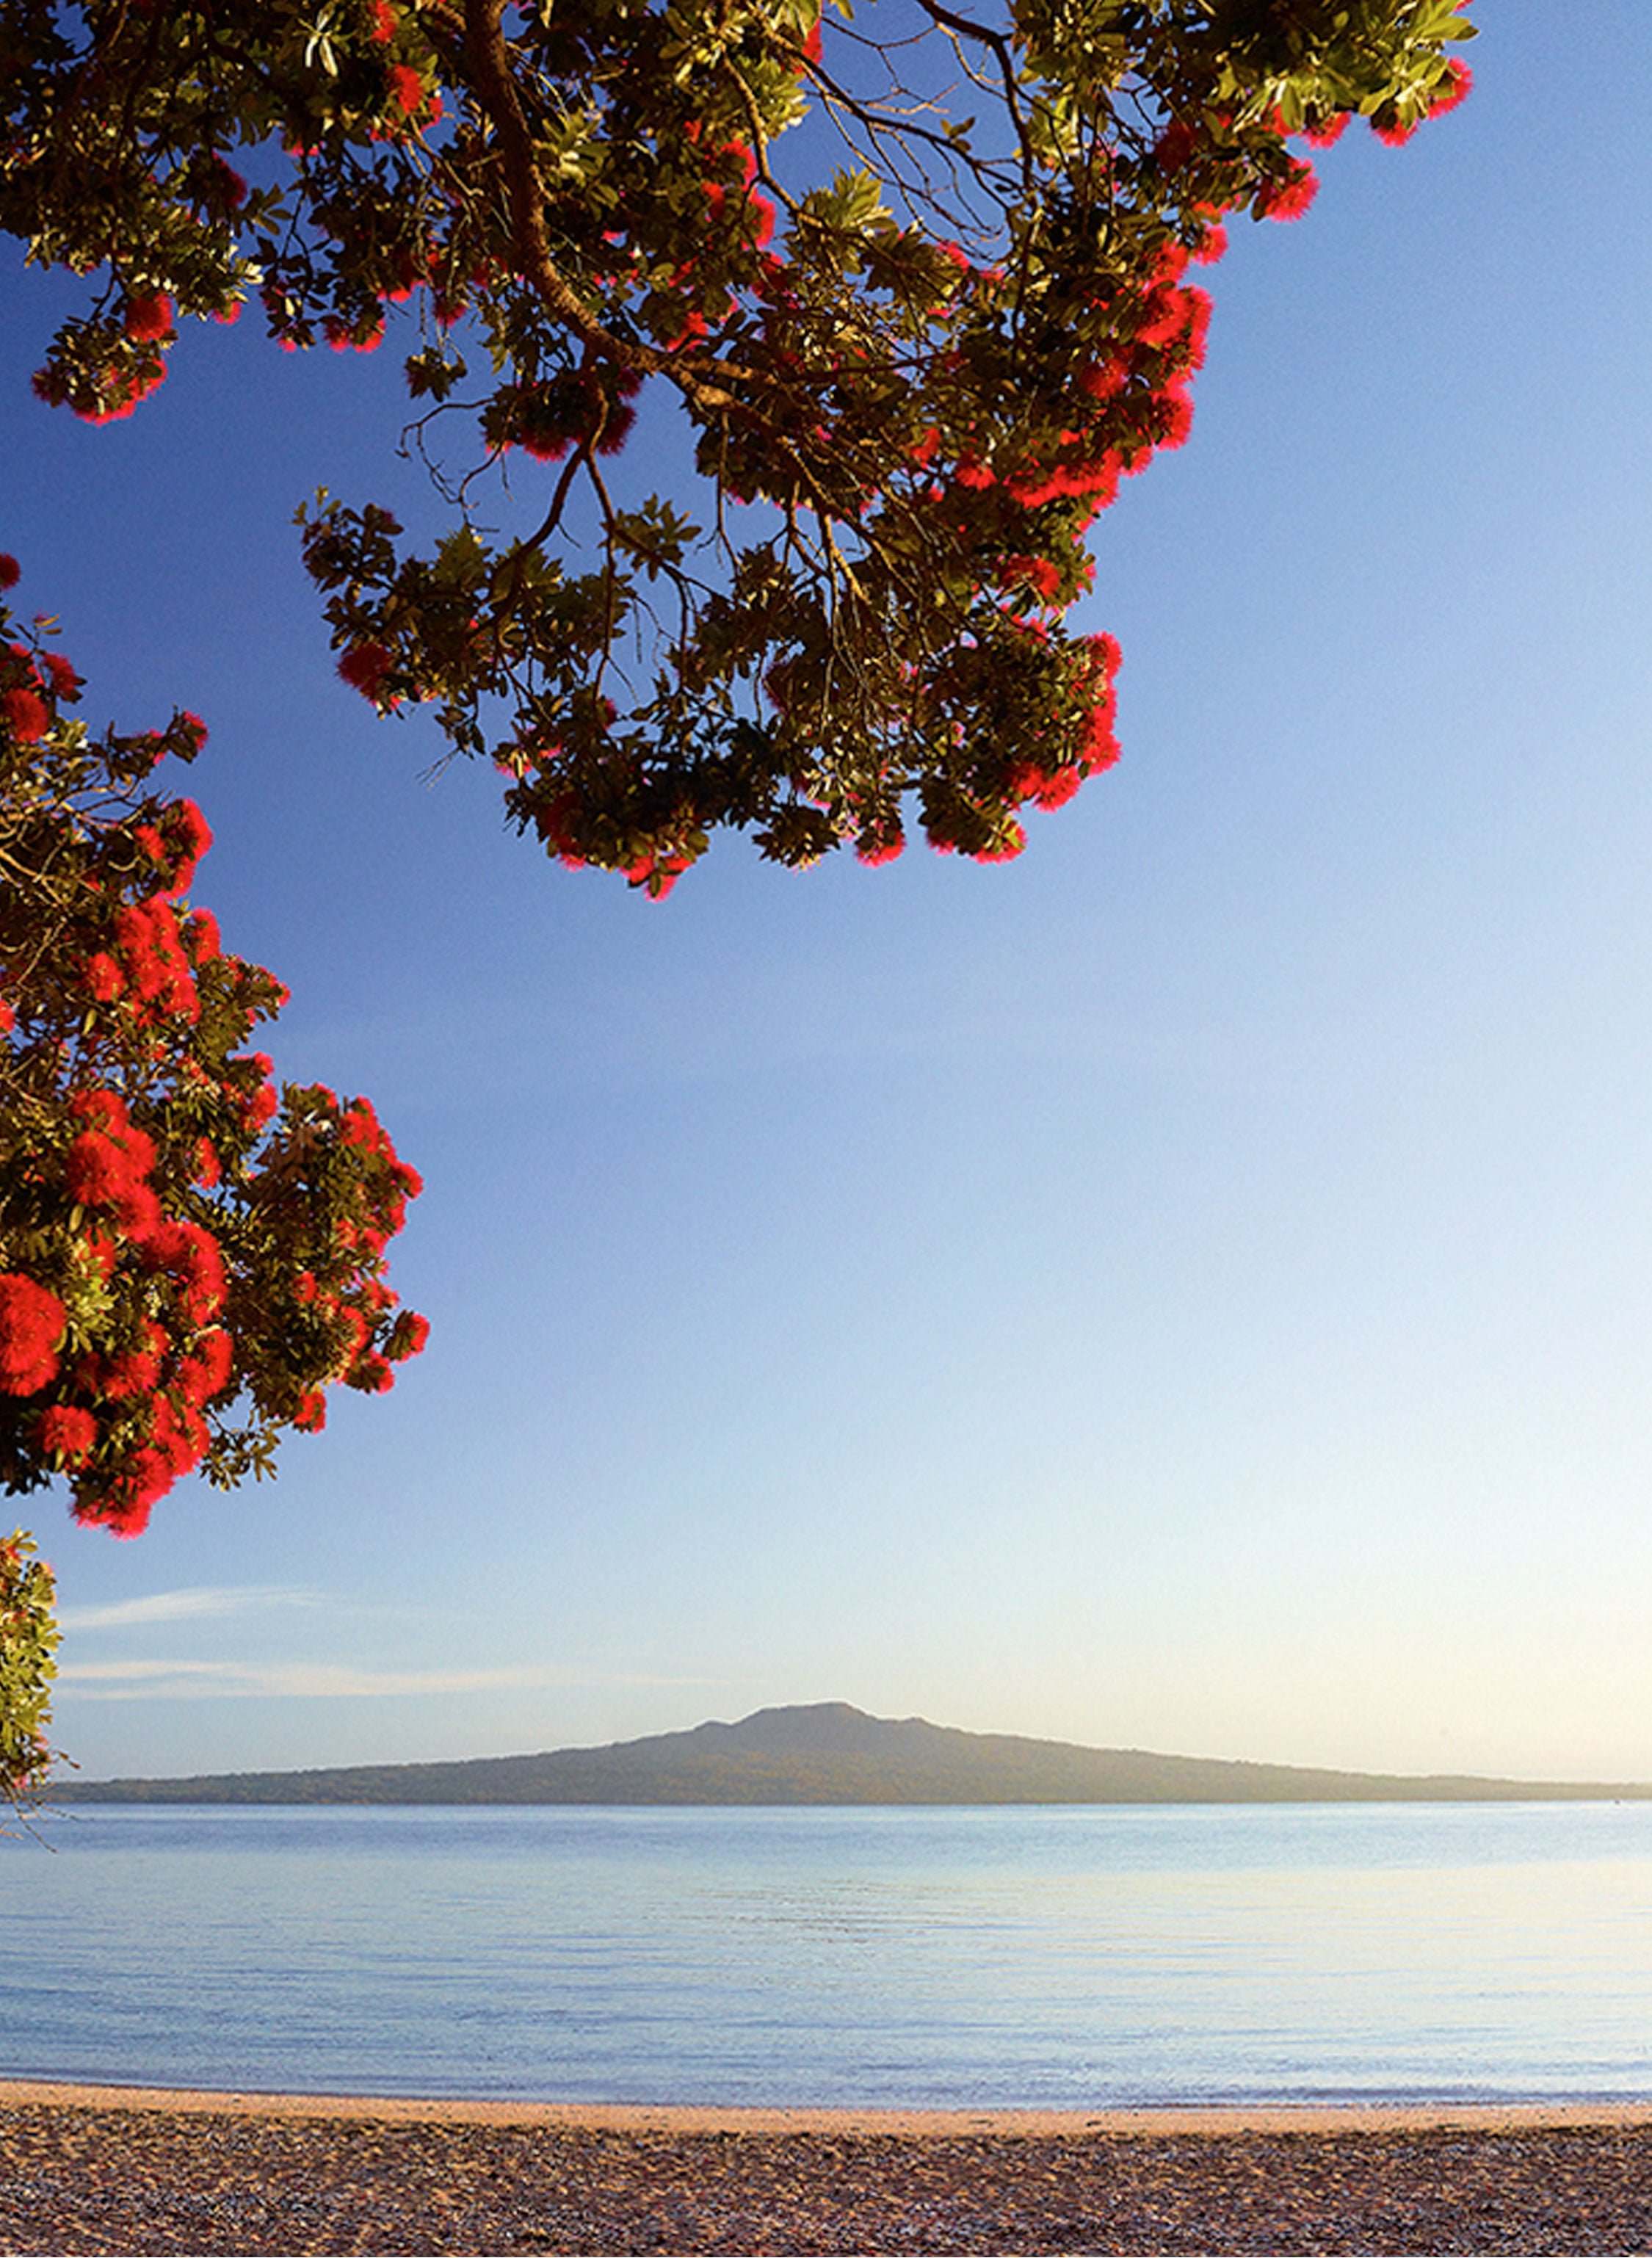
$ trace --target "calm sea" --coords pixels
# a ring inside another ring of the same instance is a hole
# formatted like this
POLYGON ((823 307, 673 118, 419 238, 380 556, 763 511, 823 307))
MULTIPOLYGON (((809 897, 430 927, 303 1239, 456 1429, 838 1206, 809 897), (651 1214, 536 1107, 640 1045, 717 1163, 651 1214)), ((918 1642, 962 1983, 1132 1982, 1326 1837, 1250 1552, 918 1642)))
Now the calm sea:
POLYGON ((222 2088, 665 2103, 1060 2107, 1254 2099, 1450 2099, 1652 2096, 1652 1805, 964 1809, 375 1809, 82 1807, 50 1823, 51 1853, 23 1837, 0 1843, 0 2071, 14 2076, 222 2088))

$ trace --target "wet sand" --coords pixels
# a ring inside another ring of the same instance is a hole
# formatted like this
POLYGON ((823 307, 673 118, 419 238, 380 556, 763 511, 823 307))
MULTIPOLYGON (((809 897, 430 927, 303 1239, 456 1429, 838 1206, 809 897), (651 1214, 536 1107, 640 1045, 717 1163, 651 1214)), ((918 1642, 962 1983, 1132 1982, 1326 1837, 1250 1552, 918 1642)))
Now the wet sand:
POLYGON ((1115 2253, 1129 2258, 1213 2254, 1652 2253, 1652 2105, 985 2112, 631 2108, 179 2091, 0 2082, 0 2253, 84 2258, 103 2254, 506 2253, 1115 2253))

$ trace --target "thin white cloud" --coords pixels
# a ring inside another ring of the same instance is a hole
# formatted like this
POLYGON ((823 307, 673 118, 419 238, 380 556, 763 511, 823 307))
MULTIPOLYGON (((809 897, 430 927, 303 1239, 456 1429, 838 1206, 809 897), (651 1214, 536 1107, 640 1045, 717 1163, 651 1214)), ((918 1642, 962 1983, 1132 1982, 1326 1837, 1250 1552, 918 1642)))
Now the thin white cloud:
POLYGON ((252 1586, 223 1587, 186 1587, 120 1601, 63 1609, 59 1619, 63 1630, 77 1632, 207 1617, 221 1617, 273 1608, 291 1606, 309 1607, 322 1603, 322 1594, 299 1587, 252 1586))
POLYGON ((294 1698, 381 1697, 579 1685, 698 1684, 709 1680, 642 1675, 597 1678, 574 1666, 541 1665, 453 1671, 383 1670, 330 1664, 243 1664, 216 1661, 144 1659, 98 1664, 70 1664, 59 1670, 58 1685, 86 1700, 252 1697, 294 1698))

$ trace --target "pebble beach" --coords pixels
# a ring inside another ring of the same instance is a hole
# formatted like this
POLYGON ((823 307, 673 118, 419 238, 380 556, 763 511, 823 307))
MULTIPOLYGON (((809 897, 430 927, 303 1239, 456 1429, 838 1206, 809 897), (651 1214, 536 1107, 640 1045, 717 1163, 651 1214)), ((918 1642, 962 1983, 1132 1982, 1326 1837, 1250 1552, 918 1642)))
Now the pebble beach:
POLYGON ((1201 2254, 1624 2253, 1652 2251, 1652 2109, 1643 2105, 1443 2110, 1372 2108, 1000 2114, 592 2108, 162 2091, 0 2082, 0 2253, 82 2258, 148 2254, 460 2253, 1017 2253, 1201 2254))

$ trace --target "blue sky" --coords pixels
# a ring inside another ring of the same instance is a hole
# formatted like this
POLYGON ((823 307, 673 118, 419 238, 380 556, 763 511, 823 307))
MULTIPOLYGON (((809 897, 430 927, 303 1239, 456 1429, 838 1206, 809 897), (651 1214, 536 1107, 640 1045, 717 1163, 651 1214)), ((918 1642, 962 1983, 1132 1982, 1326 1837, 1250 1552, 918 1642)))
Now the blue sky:
POLYGON ((74 1529, 49 1495, 19 1502, 59 1573, 67 1630, 57 1736, 90 1775, 485 1754, 613 1738, 822 1698, 988 1730, 1351 1766, 1652 1778, 1652 768, 1647 760, 1652 322, 1644 280, 1652 18, 1626 0, 1554 13, 1483 0, 1471 101, 1397 152, 1351 134, 1306 220, 1233 230, 1189 445, 1133 482, 1096 529, 1097 586, 1081 617, 1121 636, 1121 763, 996 869, 914 853, 890 869, 774 872, 730 840, 660 905, 550 865, 503 829, 489 772, 421 777, 438 745, 419 721, 382 725, 337 681, 289 520, 316 486, 430 512, 394 447, 394 366, 277 355, 247 323, 187 336, 167 387, 129 422, 96 431, 34 404, 25 381, 69 287, 59 277, 0 278, 0 543, 23 561, 22 603, 59 613, 96 712, 138 727, 185 703, 213 730, 189 785, 217 833, 198 897, 294 991, 273 1045, 282 1073, 367 1091, 429 1185, 398 1247, 395 1281, 435 1330, 389 1399, 337 1402, 325 1436, 287 1446, 278 1484, 229 1496, 185 1485, 134 1544, 74 1529))

